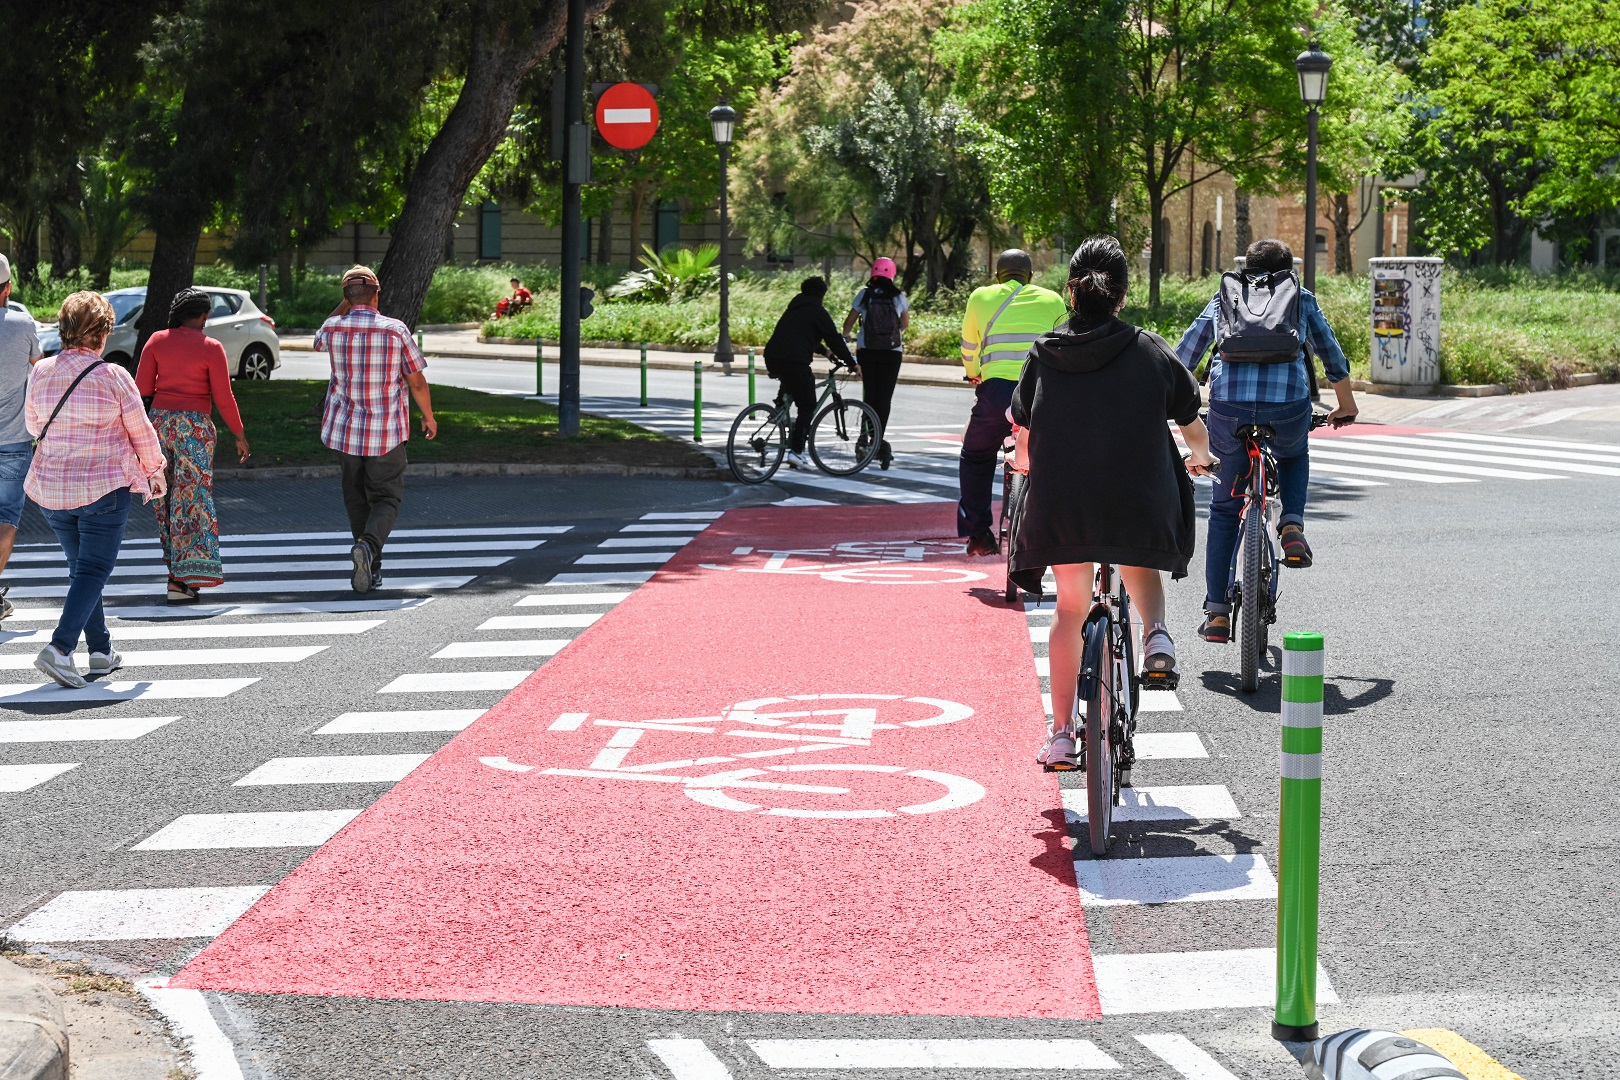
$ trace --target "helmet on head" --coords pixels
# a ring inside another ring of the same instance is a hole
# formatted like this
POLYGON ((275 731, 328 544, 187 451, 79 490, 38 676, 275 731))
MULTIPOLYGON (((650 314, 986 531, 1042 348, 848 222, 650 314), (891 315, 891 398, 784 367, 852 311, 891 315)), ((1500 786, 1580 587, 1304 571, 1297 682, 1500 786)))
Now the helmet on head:
POLYGON ((892 280, 896 277, 897 271, 896 263, 888 257, 880 257, 874 261, 872 268, 872 276, 886 278, 892 280))
POLYGON ((1019 249, 1009 249, 1002 252, 996 259, 995 274, 998 283, 1004 283, 1010 280, 1017 280, 1025 284, 1029 283, 1033 276, 1033 262, 1031 257, 1026 251, 1019 249))

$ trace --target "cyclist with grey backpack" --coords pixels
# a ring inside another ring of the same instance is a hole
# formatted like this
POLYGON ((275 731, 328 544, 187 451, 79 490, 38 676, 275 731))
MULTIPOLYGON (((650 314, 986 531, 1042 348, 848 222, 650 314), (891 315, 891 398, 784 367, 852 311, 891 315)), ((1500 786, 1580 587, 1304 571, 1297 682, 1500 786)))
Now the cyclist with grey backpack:
POLYGON ((1184 334, 1176 350, 1179 361, 1194 372, 1213 342, 1215 348, 1208 372, 1210 389, 1207 422, 1211 447, 1222 463, 1212 491, 1206 559, 1205 619, 1198 632, 1205 640, 1222 644, 1231 640, 1230 570, 1237 544, 1248 460, 1237 430, 1248 425, 1268 426, 1277 469, 1281 510, 1278 532, 1285 567, 1310 567, 1313 557, 1303 526, 1309 476, 1308 437, 1312 412, 1306 348, 1319 355, 1338 404, 1329 417, 1335 427, 1353 422, 1357 414, 1346 359, 1313 294, 1298 283, 1289 246, 1277 239, 1262 239, 1247 248, 1244 272, 1223 274, 1219 291, 1184 334))
MULTIPOLYGON (((897 268, 892 258, 882 257, 874 261, 872 275, 867 285, 857 292, 841 329, 846 339, 858 318, 860 325, 856 354, 863 375, 864 399, 875 409, 885 434, 888 428, 891 405, 903 358, 903 332, 910 326, 910 301, 895 283, 897 268)), ((886 438, 881 441, 877 459, 880 469, 887 470, 892 463, 892 448, 886 438)))

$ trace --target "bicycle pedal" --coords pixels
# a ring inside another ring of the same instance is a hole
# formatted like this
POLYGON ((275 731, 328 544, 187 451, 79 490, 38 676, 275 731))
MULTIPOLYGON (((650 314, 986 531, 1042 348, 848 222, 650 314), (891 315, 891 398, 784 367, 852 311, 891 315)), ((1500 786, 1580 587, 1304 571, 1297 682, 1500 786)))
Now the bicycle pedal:
POLYGON ((1173 691, 1179 688, 1179 672, 1149 672, 1143 674, 1141 683, 1144 689, 1166 690, 1173 691))
POLYGON ((1065 772, 1082 771, 1076 766, 1065 764, 1043 764, 1042 767, 1044 772, 1065 772))

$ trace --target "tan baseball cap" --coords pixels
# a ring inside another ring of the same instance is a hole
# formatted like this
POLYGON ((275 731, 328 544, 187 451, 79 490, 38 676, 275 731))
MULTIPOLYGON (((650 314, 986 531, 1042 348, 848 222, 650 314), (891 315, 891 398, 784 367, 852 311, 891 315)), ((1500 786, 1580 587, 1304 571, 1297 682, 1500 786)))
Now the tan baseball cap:
POLYGON ((368 267, 357 265, 344 274, 340 283, 344 287, 357 283, 366 283, 373 287, 379 287, 379 281, 375 273, 368 267))

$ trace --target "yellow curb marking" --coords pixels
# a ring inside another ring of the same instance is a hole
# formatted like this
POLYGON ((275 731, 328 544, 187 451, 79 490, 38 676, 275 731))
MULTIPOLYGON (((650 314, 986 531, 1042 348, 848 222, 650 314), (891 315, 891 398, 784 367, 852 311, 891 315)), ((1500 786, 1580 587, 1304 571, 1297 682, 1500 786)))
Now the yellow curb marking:
POLYGON ((1471 1080, 1524 1080, 1517 1074, 1512 1072, 1482 1050, 1455 1032, 1445 1029, 1416 1029, 1402 1032, 1407 1036, 1426 1044, 1446 1057, 1471 1080))

